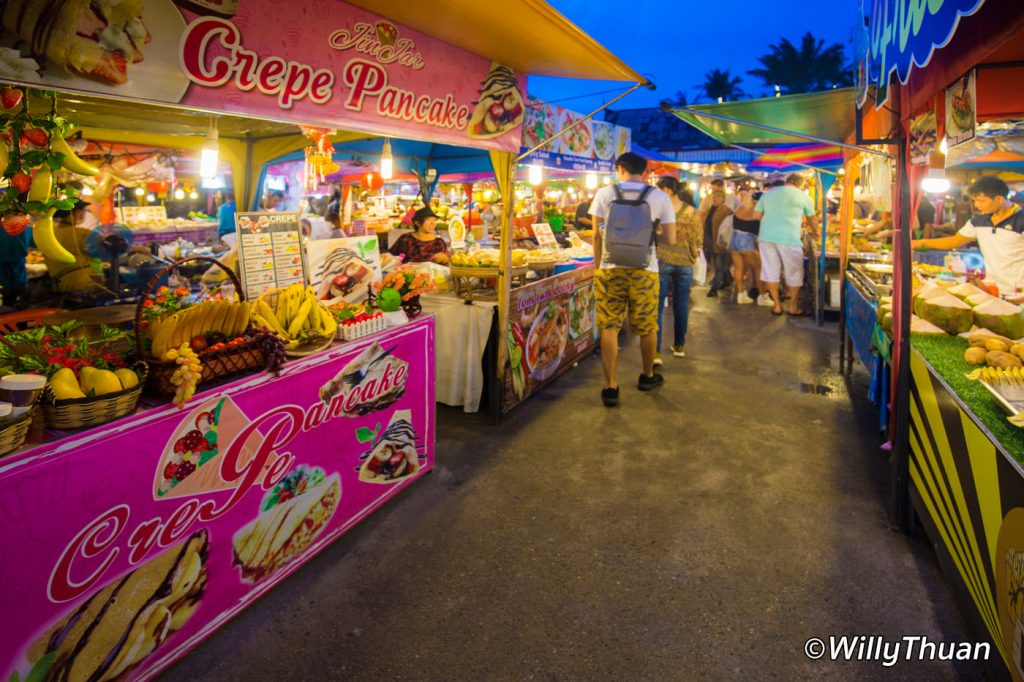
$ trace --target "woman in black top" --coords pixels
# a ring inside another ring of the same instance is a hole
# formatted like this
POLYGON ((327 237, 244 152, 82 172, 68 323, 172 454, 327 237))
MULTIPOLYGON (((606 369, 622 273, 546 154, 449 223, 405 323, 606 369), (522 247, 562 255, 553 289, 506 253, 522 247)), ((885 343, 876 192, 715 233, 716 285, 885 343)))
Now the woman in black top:
MULTIPOLYGON (((749 190, 741 190, 738 194, 740 204, 733 216, 733 234, 730 246, 730 251, 735 275, 737 304, 755 303, 764 289, 760 280, 760 259, 757 242, 757 237, 760 227, 760 221, 754 209, 757 201, 749 190), (746 284, 748 271, 750 275, 751 287, 748 292, 746 284)), ((766 305, 773 304, 769 299, 766 305)))

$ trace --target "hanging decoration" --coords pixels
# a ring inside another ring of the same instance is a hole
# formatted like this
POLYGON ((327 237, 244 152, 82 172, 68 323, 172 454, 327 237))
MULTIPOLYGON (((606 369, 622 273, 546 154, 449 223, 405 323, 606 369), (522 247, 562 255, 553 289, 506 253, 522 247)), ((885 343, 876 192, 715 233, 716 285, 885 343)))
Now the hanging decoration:
POLYGON ((334 148, 329 138, 337 130, 311 126, 299 125, 303 135, 311 140, 315 144, 304 148, 305 158, 304 189, 308 192, 313 192, 325 181, 327 176, 340 170, 340 166, 333 161, 334 148))

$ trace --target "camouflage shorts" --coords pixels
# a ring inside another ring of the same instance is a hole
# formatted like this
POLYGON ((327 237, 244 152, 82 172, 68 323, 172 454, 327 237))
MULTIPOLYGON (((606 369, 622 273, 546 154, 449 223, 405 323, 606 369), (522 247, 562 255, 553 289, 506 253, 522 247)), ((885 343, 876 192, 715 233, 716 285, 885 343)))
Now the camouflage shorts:
POLYGON ((659 274, 642 269, 622 268, 612 269, 597 269, 595 276, 595 295, 597 307, 597 323, 599 329, 621 329, 628 317, 633 333, 639 336, 656 333, 658 329, 657 316, 658 308, 659 274))

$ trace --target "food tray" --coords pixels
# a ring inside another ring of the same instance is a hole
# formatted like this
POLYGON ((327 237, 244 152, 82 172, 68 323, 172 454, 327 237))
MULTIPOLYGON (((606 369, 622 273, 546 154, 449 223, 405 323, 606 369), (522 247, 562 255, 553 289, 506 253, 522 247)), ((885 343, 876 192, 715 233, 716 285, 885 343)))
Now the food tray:
POLYGON ((984 380, 979 381, 996 399, 1000 406, 1008 415, 1013 416, 1024 410, 1024 385, 1013 384, 1009 383, 1000 383, 997 387, 984 380))

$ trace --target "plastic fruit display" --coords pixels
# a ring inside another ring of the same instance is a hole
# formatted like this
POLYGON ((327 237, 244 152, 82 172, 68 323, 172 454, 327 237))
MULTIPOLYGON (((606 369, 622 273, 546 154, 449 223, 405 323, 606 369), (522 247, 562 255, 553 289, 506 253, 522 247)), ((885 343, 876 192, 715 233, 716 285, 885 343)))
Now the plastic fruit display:
POLYGON ((293 350, 303 344, 334 337, 337 332, 337 322, 332 314, 319 302, 313 289, 297 283, 284 289, 272 290, 261 295, 254 304, 253 318, 257 324, 278 335, 286 343, 286 348, 293 350), (272 297, 276 294, 276 305, 271 305, 272 297))
POLYGON ((139 385, 139 376, 134 370, 127 368, 120 368, 113 371, 87 366, 80 370, 79 377, 69 368, 61 368, 49 378, 48 384, 54 396, 58 400, 80 399, 90 397, 97 397, 119 392, 139 385))
POLYGON ((401 306, 402 298, 397 290, 388 288, 380 291, 377 297, 377 305, 382 312, 393 312, 398 310, 401 306))
POLYGON ((152 343, 151 350, 153 357, 164 359, 169 351, 191 342, 198 337, 210 334, 220 334, 228 338, 234 338, 243 333, 249 326, 251 308, 249 303, 225 300, 208 301, 183 309, 168 316, 154 321, 147 329, 152 343))

